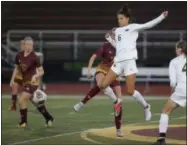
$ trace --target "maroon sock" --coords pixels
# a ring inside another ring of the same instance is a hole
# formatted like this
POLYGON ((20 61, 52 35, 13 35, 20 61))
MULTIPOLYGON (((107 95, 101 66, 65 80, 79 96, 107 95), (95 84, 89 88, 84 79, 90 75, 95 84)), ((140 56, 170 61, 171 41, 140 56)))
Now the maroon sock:
POLYGON ((98 85, 95 85, 92 89, 91 88, 85 97, 82 101, 84 104, 86 103, 91 99, 97 94, 100 92, 100 89, 98 85))
POLYGON ((122 106, 120 109, 120 112, 118 116, 115 115, 115 121, 116 129, 120 129, 121 128, 122 118, 122 106))
POLYGON ((20 109, 21 121, 21 123, 27 123, 27 108, 25 109, 20 109))
POLYGON ((43 115, 46 120, 54 119, 53 118, 49 113, 46 108, 45 105, 43 105, 37 108, 39 112, 43 115))
POLYGON ((12 104, 15 108, 16 107, 17 97, 17 95, 12 95, 12 104))

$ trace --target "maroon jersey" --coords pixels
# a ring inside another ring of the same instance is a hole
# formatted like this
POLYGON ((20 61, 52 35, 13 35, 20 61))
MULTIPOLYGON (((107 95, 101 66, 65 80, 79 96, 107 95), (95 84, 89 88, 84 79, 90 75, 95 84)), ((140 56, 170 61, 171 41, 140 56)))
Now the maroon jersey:
MULTIPOLYGON (((25 52, 19 52, 16 56, 16 58, 15 62, 18 67, 18 69, 19 69, 21 73, 23 78, 23 82, 26 83, 31 84, 31 80, 33 75, 37 74, 36 73, 36 68, 40 67, 41 66, 40 62, 38 58, 34 52, 32 52, 27 56, 25 58, 24 53, 25 52)), ((32 84, 33 85, 39 85, 39 80, 37 80, 36 84, 32 84)))
POLYGON ((111 66, 113 64, 113 60, 116 54, 116 49, 109 43, 104 43, 95 53, 97 56, 98 57, 102 59, 101 64, 108 65, 106 66, 111 66))

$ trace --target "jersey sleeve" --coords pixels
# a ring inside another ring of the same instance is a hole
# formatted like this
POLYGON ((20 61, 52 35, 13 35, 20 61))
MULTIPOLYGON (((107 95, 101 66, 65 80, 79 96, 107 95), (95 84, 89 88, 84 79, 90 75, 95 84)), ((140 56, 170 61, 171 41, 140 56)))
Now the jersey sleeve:
POLYGON ((146 23, 142 24, 135 24, 133 25, 133 29, 136 31, 141 31, 142 30, 151 28, 155 26, 161 22, 161 21, 165 19, 164 15, 162 13, 160 16, 146 23))
POLYGON ((39 67, 41 67, 41 65, 39 57, 36 56, 36 65, 37 69, 39 67))
POLYGON ((104 45, 101 46, 101 47, 97 49, 98 50, 94 53, 97 57, 101 58, 103 55, 104 49, 104 45))
POLYGON ((177 72, 175 64, 172 60, 169 65, 169 72, 170 86, 174 88, 175 88, 175 87, 177 83, 177 75, 176 70, 177 72))

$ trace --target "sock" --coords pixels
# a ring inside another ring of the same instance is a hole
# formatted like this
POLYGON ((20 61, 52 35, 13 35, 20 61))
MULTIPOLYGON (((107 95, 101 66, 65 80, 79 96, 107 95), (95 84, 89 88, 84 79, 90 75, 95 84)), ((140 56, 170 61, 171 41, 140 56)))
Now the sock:
POLYGON ((100 87, 99 89, 98 85, 95 85, 92 89, 91 88, 85 97, 81 102, 85 104, 97 94, 100 92, 100 87))
POLYGON ((12 106, 15 107, 16 107, 17 97, 17 95, 12 95, 12 106))
POLYGON ((160 117, 159 126, 159 134, 160 132, 159 137, 161 138, 165 138, 168 126, 169 116, 166 114, 162 113, 160 117))
POLYGON ((27 108, 23 109, 20 109, 21 123, 27 123, 27 108))
MULTIPOLYGON (((120 109, 120 112, 118 116, 115 116, 115 122, 116 128, 117 130, 121 128, 122 118, 122 106, 120 109)), ((114 111, 115 111, 115 110, 114 109, 114 111)))
POLYGON ((39 112, 43 115, 46 120, 54 119, 53 118, 49 113, 46 108, 45 105, 43 105, 37 108, 39 112))
POLYGON ((147 102, 146 102, 141 94, 136 90, 135 89, 133 96, 144 108, 148 107, 148 106, 147 102))
POLYGON ((114 103, 117 99, 117 98, 113 91, 111 87, 108 87, 103 90, 104 94, 106 94, 114 103))

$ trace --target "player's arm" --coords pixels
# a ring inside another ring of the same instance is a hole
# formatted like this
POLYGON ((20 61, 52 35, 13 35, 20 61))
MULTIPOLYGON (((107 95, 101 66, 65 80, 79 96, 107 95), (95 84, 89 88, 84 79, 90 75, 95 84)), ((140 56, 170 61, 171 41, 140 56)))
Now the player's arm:
POLYGON ((16 65, 15 65, 12 75, 10 83, 11 88, 14 82, 15 77, 19 72, 18 66, 16 65))
POLYGON ((94 62, 97 57, 98 56, 94 53, 90 58, 89 60, 88 67, 88 77, 91 77, 91 69, 94 62))
POLYGON ((18 56, 19 58, 18 53, 15 58, 15 65, 11 79, 10 84, 11 88, 14 82, 15 77, 19 72, 20 70, 18 68, 19 60, 18 56))
POLYGON ((158 24, 168 16, 168 11, 163 12, 159 17, 158 17, 146 23, 142 24, 135 24, 133 29, 136 31, 141 31, 142 30, 151 28, 157 25, 158 24))
POLYGON ((115 48, 116 48, 115 35, 115 29, 117 28, 113 28, 112 30, 107 33, 106 33, 105 37, 108 42, 115 48))
POLYGON ((177 82, 177 76, 175 63, 172 61, 171 61, 169 65, 169 76, 170 82, 171 92, 173 92, 176 86, 177 82))
POLYGON ((40 62, 39 58, 37 56, 36 61, 36 73, 37 74, 33 75, 32 80, 33 84, 36 80, 37 79, 41 78, 44 74, 44 70, 43 67, 40 62))

